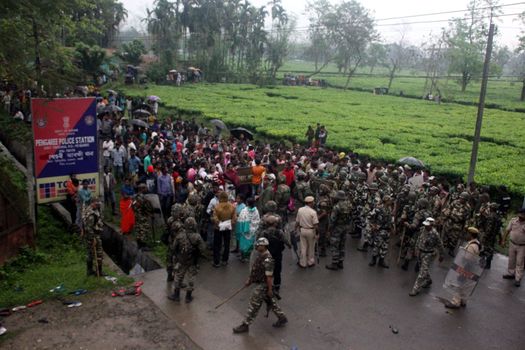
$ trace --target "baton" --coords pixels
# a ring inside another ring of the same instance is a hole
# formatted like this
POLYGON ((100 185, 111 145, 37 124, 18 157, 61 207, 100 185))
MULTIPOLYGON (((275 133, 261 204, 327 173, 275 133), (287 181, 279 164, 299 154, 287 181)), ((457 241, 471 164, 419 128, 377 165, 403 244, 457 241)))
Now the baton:
POLYGON ((397 264, 399 264, 401 255, 402 253, 404 242, 406 228, 403 228, 403 231, 400 242, 400 247, 397 260, 397 264))
POLYGON ((99 273, 98 258, 96 252, 96 239, 94 238, 92 242, 93 256, 95 262, 96 272, 97 277, 100 277, 99 273))
POLYGON ((217 309, 232 299, 238 294, 246 288, 249 286, 245 285, 236 291, 231 295, 216 306, 215 307, 214 309, 216 310, 217 309))

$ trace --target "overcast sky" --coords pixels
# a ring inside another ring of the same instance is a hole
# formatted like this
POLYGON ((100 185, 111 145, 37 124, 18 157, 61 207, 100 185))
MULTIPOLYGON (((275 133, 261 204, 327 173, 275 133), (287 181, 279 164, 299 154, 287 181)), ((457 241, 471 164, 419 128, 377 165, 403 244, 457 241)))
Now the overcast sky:
MULTIPOLYGON (((433 1, 411 0, 364 0, 360 3, 372 12, 378 24, 377 28, 384 42, 398 41, 403 30, 406 32, 405 38, 412 44, 419 44, 424 43, 430 32, 439 33, 441 28, 447 25, 447 22, 429 23, 413 23, 418 22, 439 21, 461 16, 461 13, 437 15, 402 19, 382 20, 388 18, 460 10, 466 9, 469 0, 443 0, 433 1), (391 26, 387 24, 397 24, 391 26)), ((498 19, 497 23, 500 34, 496 42, 500 45, 506 45, 513 49, 518 43, 517 37, 522 26, 517 16, 506 16, 498 19)), ((119 0, 123 2, 128 12, 127 26, 144 27, 140 20, 146 16, 146 8, 152 8, 155 0, 119 0)), ((305 7, 308 0, 281 0, 286 10, 297 18, 298 34, 308 23, 305 13, 305 7)), ((518 5, 508 6, 502 8, 504 14, 513 14, 525 11, 525 2, 517 0, 500 0, 500 4, 512 4, 519 3, 518 5)), ((252 4, 259 6, 266 5, 269 0, 249 0, 252 4)), ((338 0, 330 0, 334 4, 338 0)))

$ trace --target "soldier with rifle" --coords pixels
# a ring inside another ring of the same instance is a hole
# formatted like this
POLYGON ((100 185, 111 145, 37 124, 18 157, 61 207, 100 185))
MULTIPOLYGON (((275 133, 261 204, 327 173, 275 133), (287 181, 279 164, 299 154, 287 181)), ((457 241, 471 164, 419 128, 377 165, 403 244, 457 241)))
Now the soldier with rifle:
POLYGON ((245 281, 245 286, 255 285, 250 298, 248 311, 244 320, 241 324, 233 329, 233 333, 244 333, 249 331, 249 327, 257 315, 262 303, 267 300, 271 307, 272 312, 276 315, 278 319, 272 326, 278 328, 284 326, 288 321, 285 315, 278 305, 273 292, 273 279, 274 261, 268 249, 269 242, 267 238, 261 236, 256 243, 256 250, 260 253, 252 266, 249 278, 245 281))

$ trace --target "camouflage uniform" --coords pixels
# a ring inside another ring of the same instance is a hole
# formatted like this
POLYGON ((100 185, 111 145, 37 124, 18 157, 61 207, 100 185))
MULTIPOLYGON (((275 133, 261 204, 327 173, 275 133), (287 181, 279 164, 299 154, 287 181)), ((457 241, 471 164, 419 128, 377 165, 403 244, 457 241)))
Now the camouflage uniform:
POLYGON ((319 222, 318 227, 319 239, 318 244, 319 252, 320 256, 326 256, 327 240, 328 229, 330 214, 332 207, 332 201, 329 195, 331 189, 325 184, 321 184, 319 188, 319 194, 317 206, 318 216, 319 222))
POLYGON ((416 295, 423 287, 428 286, 432 283, 430 276, 430 272, 433 260, 435 259, 436 247, 438 250, 441 258, 443 255, 444 249, 442 241, 438 233, 435 228, 429 230, 422 228, 416 243, 416 247, 418 254, 419 266, 419 272, 411 293, 411 295, 416 295))
POLYGON ((280 184, 279 184, 275 193, 275 201, 277 204, 277 214, 281 216, 282 222, 281 228, 284 228, 288 221, 288 204, 290 199, 291 193, 290 187, 285 184, 286 178, 287 177, 281 176, 279 178, 280 184))
POLYGON ((274 200, 274 196, 273 183, 271 182, 266 182, 264 188, 260 194, 258 198, 257 207, 260 212, 265 208, 266 204, 267 203, 274 200))
POLYGON ((84 231, 84 239, 87 255, 86 261, 87 265, 87 275, 94 275, 93 266, 96 258, 96 265, 98 268, 97 274, 101 275, 102 270, 103 252, 102 243, 100 235, 103 229, 103 224, 100 212, 99 210, 93 209, 91 205, 88 205, 82 213, 82 220, 84 231))
POLYGON ((502 234, 500 232, 502 223, 500 215, 497 211, 499 204, 495 203, 485 203, 480 208, 479 212, 475 218, 475 226, 479 229, 480 235, 480 240, 482 247, 481 255, 485 257, 486 261, 485 269, 490 269, 496 243, 502 234))
POLYGON ((360 250, 366 250, 366 247, 372 245, 372 234, 371 229, 369 225, 368 218, 370 214, 379 203, 381 203, 381 196, 378 191, 378 187, 376 183, 372 183, 364 194, 364 203, 362 217, 367 219, 365 227, 364 237, 364 241, 363 245, 360 250))
POLYGON ((434 218, 438 218, 440 215, 442 210, 441 199, 439 195, 439 188, 435 187, 431 187, 429 191, 426 196, 427 199, 429 203, 429 210, 431 211, 433 219, 434 218))
POLYGON ((166 259, 166 268, 168 276, 168 281, 173 281, 173 275, 174 267, 177 263, 175 255, 175 250, 174 244, 176 238, 183 229, 185 220, 189 217, 192 212, 188 210, 190 209, 179 203, 175 203, 171 209, 171 215, 168 219, 167 223, 169 232, 168 239, 166 259))
POLYGON ((407 197, 406 203, 401 209, 401 214, 397 223, 400 233, 404 233, 405 222, 411 222, 417 210, 417 195, 414 191, 410 191, 407 197))
POLYGON ((448 253, 452 255, 460 239, 463 239, 465 234, 465 226, 470 216, 470 207, 466 200, 468 196, 464 191, 458 199, 454 200, 443 212, 444 219, 443 230, 443 242, 445 247, 450 251, 448 253))
POLYGON ((314 195, 309 183, 304 180, 303 176, 301 176, 300 178, 299 176, 294 191, 294 197, 297 201, 296 205, 294 205, 298 208, 301 207, 305 205, 304 200, 307 196, 312 196, 314 195))
POLYGON ((185 276, 187 277, 186 302, 190 302, 192 298, 191 294, 194 289, 194 279, 198 271, 197 264, 198 257, 206 250, 206 245, 197 230, 197 224, 194 218, 190 217, 184 221, 184 229, 174 238, 173 245, 173 250, 177 263, 175 267, 175 288, 173 297, 177 302, 180 297, 180 290, 183 285, 183 281, 185 276))
POLYGON ((366 196, 367 190, 366 185, 364 182, 366 179, 366 175, 363 173, 357 173, 358 181, 355 186, 352 192, 350 192, 350 197, 354 205, 353 208, 352 218, 354 225, 354 231, 357 237, 360 238, 365 225, 364 214, 364 210, 366 202, 366 196))
MULTIPOLYGON (((201 232, 201 224, 202 220, 203 206, 201 203, 201 199, 198 194, 194 193, 189 195, 188 198, 184 204, 184 211, 186 214, 195 218, 197 225, 197 232, 201 232)), ((172 208, 173 210, 173 205, 172 208)))
POLYGON ((379 258, 380 266, 387 267, 384 261, 384 259, 388 253, 388 246, 392 222, 391 215, 391 211, 387 204, 391 200, 387 195, 385 198, 386 202, 380 204, 369 213, 368 220, 368 225, 370 228, 372 235, 372 261, 370 265, 375 265, 376 258, 379 258))
POLYGON ((268 290, 266 278, 273 276, 274 265, 274 261, 269 251, 260 254, 257 258, 252 266, 250 276, 250 283, 255 285, 250 298, 248 310, 246 317, 243 323, 247 325, 251 324, 257 315, 260 308, 265 300, 269 305, 272 312, 280 319, 286 318, 285 315, 277 304, 275 296, 271 298, 267 297, 268 290))
POLYGON ((344 191, 338 191, 335 199, 339 201, 334 206, 330 215, 329 227, 331 232, 330 237, 330 247, 332 258, 332 262, 331 267, 326 268, 343 268, 343 263, 345 255, 345 246, 346 236, 350 228, 352 211, 352 203, 348 200, 344 191))
POLYGON ((262 229, 258 230, 256 239, 263 237, 267 238, 269 242, 268 249, 274 261, 273 278, 274 276, 273 285, 275 290, 278 294, 281 284, 282 258, 282 253, 285 247, 290 245, 285 238, 283 230, 280 227, 281 218, 277 214, 271 213, 266 213, 261 220, 262 225, 262 229))
POLYGON ((397 230, 396 231, 398 234, 402 232, 402 223, 401 219, 403 212, 403 210, 409 201, 410 186, 405 184, 395 198, 395 204, 393 214, 396 225, 397 230))
POLYGON ((380 178, 378 183, 379 191, 381 195, 381 197, 383 197, 387 195, 392 197, 393 193, 393 191, 391 187, 390 188, 389 180, 388 176, 384 175, 383 174, 380 178))
POLYGON ((411 221, 407 221, 405 226, 405 230, 402 241, 400 258, 405 260, 402 268, 406 270, 410 261, 413 257, 416 244, 421 227, 426 218, 431 217, 431 214, 428 208, 428 201, 423 198, 418 200, 417 206, 418 208, 413 217, 411 221))
POLYGON ((141 248, 145 243, 147 236, 151 229, 151 217, 153 214, 153 208, 150 202, 145 198, 144 194, 140 193, 134 198, 132 206, 135 216, 135 229, 137 242, 141 248))

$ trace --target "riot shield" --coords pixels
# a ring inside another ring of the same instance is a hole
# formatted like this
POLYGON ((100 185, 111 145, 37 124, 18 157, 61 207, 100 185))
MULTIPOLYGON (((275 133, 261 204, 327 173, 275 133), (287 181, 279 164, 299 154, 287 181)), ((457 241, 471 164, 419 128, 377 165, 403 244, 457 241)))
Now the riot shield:
POLYGON ((446 276, 443 287, 448 291, 452 293, 460 296, 463 298, 470 296, 473 292, 483 272, 483 260, 480 256, 470 253, 463 248, 460 248, 446 276))

